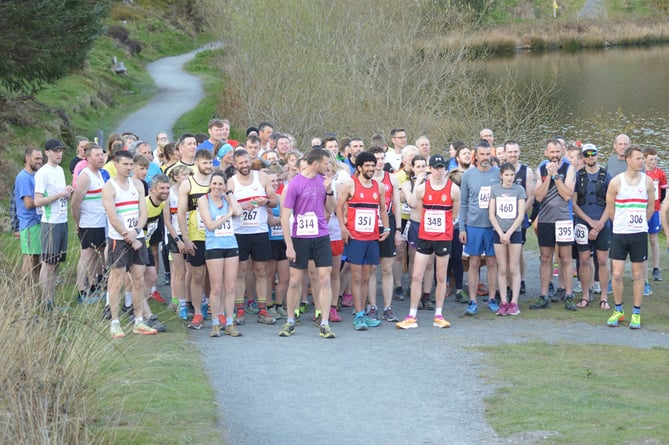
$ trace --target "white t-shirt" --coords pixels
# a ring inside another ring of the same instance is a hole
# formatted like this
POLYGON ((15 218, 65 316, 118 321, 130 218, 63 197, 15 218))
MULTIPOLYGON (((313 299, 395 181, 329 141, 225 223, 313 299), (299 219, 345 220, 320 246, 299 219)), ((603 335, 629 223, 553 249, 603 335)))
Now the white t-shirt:
MULTIPOLYGON (((53 196, 63 191, 66 187, 64 172, 61 166, 52 166, 46 162, 35 174, 35 193, 41 193, 45 197, 53 196)), ((48 205, 38 208, 38 213, 42 213, 41 222, 54 224, 61 223, 66 223, 68 219, 68 199, 61 198, 48 205)))

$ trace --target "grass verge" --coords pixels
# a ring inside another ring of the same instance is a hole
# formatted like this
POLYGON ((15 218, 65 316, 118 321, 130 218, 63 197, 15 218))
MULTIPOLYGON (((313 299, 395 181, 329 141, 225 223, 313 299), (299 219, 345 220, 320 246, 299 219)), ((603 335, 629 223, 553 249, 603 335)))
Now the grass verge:
POLYGON ((484 361, 494 368, 493 374, 498 382, 503 382, 495 395, 486 400, 486 414, 498 434, 521 443, 533 437, 546 438, 540 443, 555 444, 650 444, 669 443, 669 394, 667 390, 667 349, 656 348, 647 350, 597 345, 550 345, 543 342, 480 348, 487 353, 484 361))

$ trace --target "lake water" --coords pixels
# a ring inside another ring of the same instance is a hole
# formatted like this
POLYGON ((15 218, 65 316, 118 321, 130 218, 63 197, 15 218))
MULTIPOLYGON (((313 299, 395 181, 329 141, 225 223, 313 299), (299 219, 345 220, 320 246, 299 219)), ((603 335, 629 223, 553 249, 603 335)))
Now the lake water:
MULTIPOLYGON (((546 134, 561 134, 572 141, 577 139, 597 145, 608 156, 612 151, 612 142, 616 135, 623 132, 630 136, 633 144, 657 149, 666 169, 669 162, 669 46, 646 48, 614 49, 573 53, 560 52, 536 54, 520 54, 510 58, 496 59, 485 63, 499 69, 510 69, 521 78, 538 78, 555 86, 555 103, 559 110, 558 122, 545 124, 546 134)), ((529 156, 534 163, 541 158, 541 154, 533 153, 529 156)))

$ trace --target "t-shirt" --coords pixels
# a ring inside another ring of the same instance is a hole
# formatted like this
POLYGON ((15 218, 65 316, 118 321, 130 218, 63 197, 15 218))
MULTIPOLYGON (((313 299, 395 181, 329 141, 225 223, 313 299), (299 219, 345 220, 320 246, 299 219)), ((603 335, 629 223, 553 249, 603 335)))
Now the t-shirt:
POLYGON ((325 216, 325 208, 326 192, 323 183, 324 178, 319 174, 312 178, 307 178, 300 173, 290 181, 283 205, 284 208, 293 209, 294 221, 291 230, 291 236, 295 238, 313 238, 322 237, 328 235, 328 226, 325 216))
POLYGON ((23 197, 29 197, 34 198, 35 182, 35 176, 22 169, 16 176, 14 191, 14 198, 16 205, 17 215, 19 222, 19 230, 24 230, 40 223, 41 215, 38 214, 36 208, 29 209, 24 206, 23 197))
POLYGON ((661 206, 661 202, 662 190, 667 190, 667 178, 663 170, 658 167, 651 171, 646 171, 646 175, 652 179, 654 188, 655 206, 654 211, 659 211, 661 206))
MULTIPOLYGON (((40 168, 35 175, 35 193, 41 193, 45 197, 53 196, 63 191, 66 187, 65 177, 63 169, 59 165, 53 166, 47 163, 40 168)), ((68 200, 65 198, 60 198, 48 205, 41 207, 42 213, 41 222, 54 224, 61 223, 66 223, 68 218, 68 200)))
MULTIPOLYGON (((527 195, 525 189, 521 186, 515 183, 509 188, 503 187, 501 184, 493 185, 491 190, 490 199, 495 199, 495 212, 496 218, 503 232, 507 232, 510 228, 518 215, 519 203, 520 199, 527 199, 527 195)), ((516 231, 521 232, 522 224, 519 224, 516 231)))
POLYGON ((77 156, 76 156, 70 161, 69 166, 69 171, 74 174, 74 170, 76 166, 82 159, 77 156))
POLYGON ((402 157, 401 153, 396 153, 393 148, 388 148, 385 154, 384 162, 390 164, 395 172, 396 171, 399 170, 402 161, 402 157))
POLYGON ((494 166, 487 171, 483 172, 476 168, 470 168, 463 173, 461 184, 461 204, 459 222, 460 232, 465 231, 467 226, 482 228, 490 228, 491 226, 488 211, 489 199, 492 186, 500 183, 500 175, 498 167, 494 166))
POLYGON ((616 176, 621 173, 625 172, 627 168, 627 164, 625 159, 618 159, 614 153, 608 160, 606 167, 607 172, 611 175, 612 178, 616 176))

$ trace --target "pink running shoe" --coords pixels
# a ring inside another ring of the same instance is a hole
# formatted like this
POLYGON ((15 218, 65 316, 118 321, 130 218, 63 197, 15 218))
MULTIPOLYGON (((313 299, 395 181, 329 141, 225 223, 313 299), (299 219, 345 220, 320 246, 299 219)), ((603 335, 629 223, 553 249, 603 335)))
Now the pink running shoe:
POLYGON ((344 307, 352 307, 353 305, 353 298, 352 294, 348 293, 344 293, 342 297, 341 306, 344 307))
POLYGON ((329 321, 332 322, 340 322, 342 321, 341 317, 338 313, 336 307, 332 307, 330 308, 329 317, 329 321))

